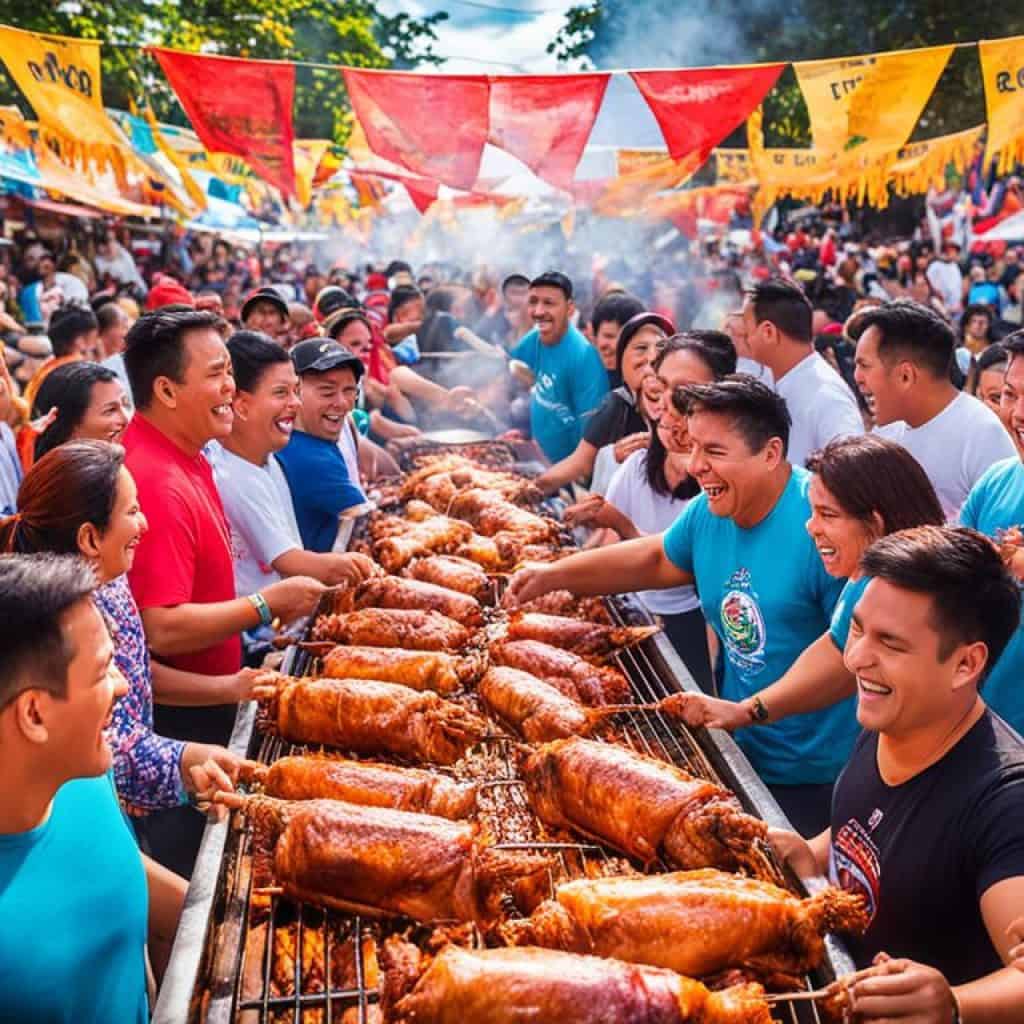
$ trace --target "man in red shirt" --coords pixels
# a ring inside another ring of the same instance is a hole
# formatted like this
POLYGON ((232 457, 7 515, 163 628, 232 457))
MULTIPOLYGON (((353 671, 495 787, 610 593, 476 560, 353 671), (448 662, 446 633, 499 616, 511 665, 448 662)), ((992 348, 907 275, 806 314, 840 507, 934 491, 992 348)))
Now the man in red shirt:
MULTIPOLYGON (((158 311, 141 317, 127 334, 124 360, 137 412, 123 437, 127 466, 136 481, 140 505, 151 527, 141 540, 129 580, 145 626, 149 646, 155 657, 176 668, 212 676, 236 672, 241 664, 240 633, 278 619, 287 622, 311 612, 324 587, 319 581, 297 575, 277 582, 252 595, 236 598, 229 528, 203 446, 231 432, 235 388, 230 357, 217 327, 219 320, 213 313, 179 309, 158 311)), ((202 708, 160 708, 155 720, 159 733, 187 740, 223 744, 229 739, 236 709, 232 705, 202 708)), ((188 862, 180 860, 182 832, 191 832, 197 844, 199 831, 180 821, 173 827, 178 842, 169 857, 179 871, 188 862)), ((160 817, 178 815, 176 809, 160 817)))

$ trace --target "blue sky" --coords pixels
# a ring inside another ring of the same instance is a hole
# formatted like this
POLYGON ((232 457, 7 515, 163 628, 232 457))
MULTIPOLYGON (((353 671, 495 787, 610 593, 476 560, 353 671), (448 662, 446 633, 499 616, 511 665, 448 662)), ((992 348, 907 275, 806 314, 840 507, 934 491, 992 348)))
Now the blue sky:
POLYGON ((557 70, 557 63, 544 50, 563 24, 564 14, 573 3, 555 0, 412 0, 381 0, 380 7, 389 13, 401 11, 420 16, 441 10, 448 11, 449 17, 438 29, 439 41, 435 51, 450 58, 442 68, 447 73, 514 73, 518 71, 543 72, 557 70))

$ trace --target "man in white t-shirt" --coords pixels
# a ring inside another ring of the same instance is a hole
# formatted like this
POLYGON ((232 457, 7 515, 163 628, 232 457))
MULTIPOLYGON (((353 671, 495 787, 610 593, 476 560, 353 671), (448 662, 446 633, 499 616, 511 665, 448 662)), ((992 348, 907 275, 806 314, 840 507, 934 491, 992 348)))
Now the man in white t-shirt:
POLYGON ((236 384, 232 430, 212 460, 215 478, 230 525, 236 587, 240 595, 257 592, 283 576, 308 575, 330 585, 357 582, 377 572, 373 563, 360 553, 321 553, 304 551, 286 478, 274 454, 289 442, 300 403, 300 383, 289 354, 267 336, 257 332, 239 330, 228 342, 236 384))
POLYGON ((972 487, 992 463, 1015 456, 1014 444, 995 413, 975 397, 958 391, 951 382, 950 372, 956 340, 950 324, 932 309, 909 300, 901 299, 861 311, 846 325, 850 337, 857 341, 855 378, 875 417, 875 432, 904 446, 923 467, 935 489, 948 520, 953 522, 972 487))
POLYGON ((785 400, 792 420, 788 454, 791 464, 803 466, 810 454, 822 448, 832 439, 863 433, 863 424, 855 397, 839 374, 814 350, 812 329, 813 309, 805 294, 796 284, 781 278, 772 278, 755 285, 746 294, 743 307, 743 324, 746 343, 754 360, 771 371, 775 389, 785 400))
POLYGON ((932 261, 926 271, 926 278, 938 294, 950 315, 953 316, 963 309, 963 276, 959 263, 960 247, 957 242, 950 240, 944 244, 941 258, 932 261))

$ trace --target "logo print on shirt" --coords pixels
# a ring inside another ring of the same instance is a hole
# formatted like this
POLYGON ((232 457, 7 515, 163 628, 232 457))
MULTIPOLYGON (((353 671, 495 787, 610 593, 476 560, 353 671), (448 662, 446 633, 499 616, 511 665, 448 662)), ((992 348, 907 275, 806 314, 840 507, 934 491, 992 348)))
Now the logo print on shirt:
POLYGON ((765 667, 764 656, 766 637, 765 623, 757 601, 757 594, 751 589, 749 570, 739 568, 727 581, 720 607, 720 619, 725 647, 730 660, 736 668, 749 674, 757 674, 765 667))
POLYGON ((878 848, 859 821, 851 818, 838 832, 833 839, 829 859, 829 881, 845 890, 863 896, 870 921, 874 919, 878 906, 880 886, 880 865, 878 848))

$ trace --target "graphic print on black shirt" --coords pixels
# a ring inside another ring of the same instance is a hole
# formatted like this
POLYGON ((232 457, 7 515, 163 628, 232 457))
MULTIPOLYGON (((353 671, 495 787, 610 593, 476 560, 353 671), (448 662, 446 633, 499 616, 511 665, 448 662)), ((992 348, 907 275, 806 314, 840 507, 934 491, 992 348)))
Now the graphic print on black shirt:
POLYGON ((878 734, 862 733, 836 786, 833 801, 829 876, 832 883, 865 896, 872 920, 863 938, 849 940, 849 949, 860 966, 867 966, 878 951, 923 962, 941 971, 952 985, 961 984, 1000 969, 1002 964, 985 927, 979 906, 981 895, 1001 880, 1024 875, 1024 739, 988 710, 941 760, 902 785, 888 786, 877 768, 878 734))

